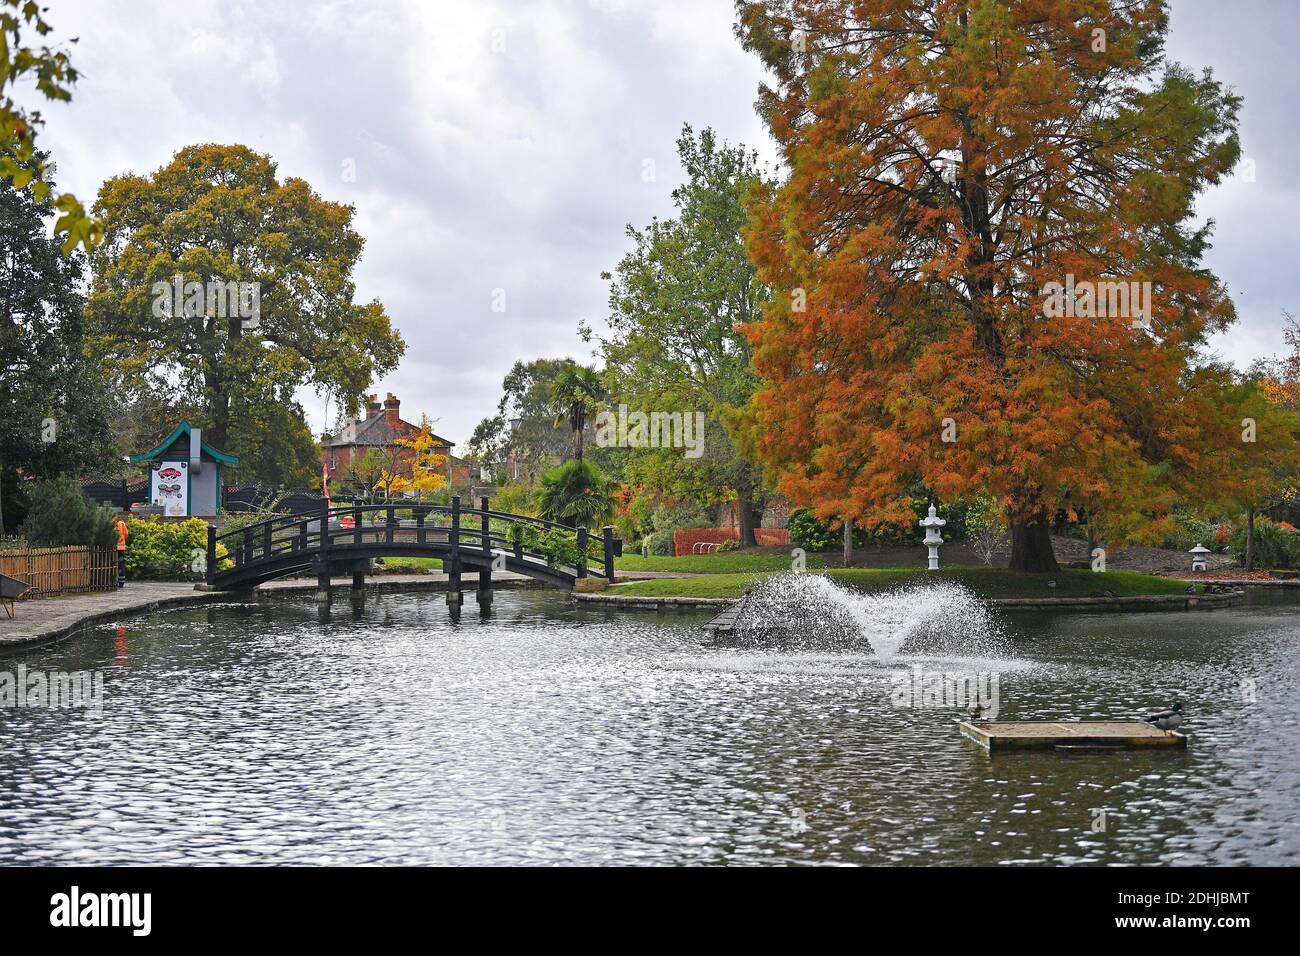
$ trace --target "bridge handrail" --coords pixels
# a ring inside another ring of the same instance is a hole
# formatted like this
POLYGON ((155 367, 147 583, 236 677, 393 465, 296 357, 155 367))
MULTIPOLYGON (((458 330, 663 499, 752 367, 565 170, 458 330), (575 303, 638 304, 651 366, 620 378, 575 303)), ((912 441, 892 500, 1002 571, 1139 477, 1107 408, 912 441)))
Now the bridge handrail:
MULTIPOLYGON (((333 505, 325 513, 332 517, 351 517, 357 514, 371 514, 404 511, 451 515, 456 512, 453 506, 429 503, 388 503, 359 505, 333 505)), ((218 541, 260 533, 269 525, 274 531, 293 528, 320 521, 321 512, 272 515, 259 521, 217 533, 218 541)), ((463 507, 458 510, 461 517, 484 517, 521 524, 529 524, 549 530, 555 530, 576 535, 578 528, 533 516, 501 512, 490 509, 463 507)), ((461 522, 461 532, 473 534, 479 530, 461 522)))
MULTIPOLYGON (((322 511, 276 514, 256 522, 219 532, 217 536, 218 540, 243 536, 248 532, 260 531, 267 526, 277 530, 319 522, 322 511)), ((324 512, 330 517, 347 517, 358 514, 386 512, 390 509, 395 510, 416 510, 428 513, 451 513, 452 509, 448 506, 432 504, 405 505, 387 504, 368 504, 366 505, 333 505, 324 512)), ((467 509, 461 513, 467 513, 467 509)))

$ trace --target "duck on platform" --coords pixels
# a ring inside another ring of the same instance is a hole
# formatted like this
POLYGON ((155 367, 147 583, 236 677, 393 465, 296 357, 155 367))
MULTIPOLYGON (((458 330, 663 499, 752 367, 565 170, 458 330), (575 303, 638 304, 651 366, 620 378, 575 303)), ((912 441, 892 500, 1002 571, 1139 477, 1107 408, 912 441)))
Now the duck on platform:
POLYGON ((1171 709, 1150 715, 1145 718, 1147 722, 1162 730, 1169 731, 1177 729, 1182 723, 1181 703, 1176 701, 1171 709))
POLYGON ((984 708, 980 703, 976 702, 971 704, 967 711, 970 720, 977 721, 981 719, 983 714, 984 708))

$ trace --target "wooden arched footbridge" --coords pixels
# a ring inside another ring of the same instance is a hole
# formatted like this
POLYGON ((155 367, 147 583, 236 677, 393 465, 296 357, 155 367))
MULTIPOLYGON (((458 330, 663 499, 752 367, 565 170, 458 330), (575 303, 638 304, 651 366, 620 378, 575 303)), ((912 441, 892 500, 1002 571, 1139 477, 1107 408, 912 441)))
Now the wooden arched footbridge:
POLYGON ((463 573, 477 571, 479 604, 491 603, 493 570, 521 573, 553 587, 571 589, 576 581, 593 575, 613 581, 615 557, 621 554, 622 543, 607 525, 598 537, 587 530, 531 517, 490 510, 488 497, 480 498, 480 508, 462 508, 459 496, 448 505, 401 503, 335 505, 325 501, 315 513, 276 516, 222 533, 209 524, 206 569, 207 584, 218 590, 243 590, 282 576, 307 572, 317 574, 317 601, 329 602, 331 574, 352 572, 354 594, 364 589, 365 574, 374 558, 429 557, 441 559, 449 578, 448 603, 459 607, 463 573))

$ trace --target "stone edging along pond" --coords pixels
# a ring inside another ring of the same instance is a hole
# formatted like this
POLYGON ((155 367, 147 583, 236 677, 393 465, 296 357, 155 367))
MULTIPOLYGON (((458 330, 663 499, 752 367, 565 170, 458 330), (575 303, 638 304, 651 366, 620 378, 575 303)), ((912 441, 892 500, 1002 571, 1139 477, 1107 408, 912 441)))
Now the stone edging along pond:
MULTIPOLYGON (((1235 590, 1221 593, 1194 594, 1148 595, 1127 597, 1020 598, 986 599, 986 603, 997 608, 1011 610, 1067 610, 1128 612, 1146 610, 1168 610, 1211 609, 1234 605, 1244 597, 1244 590, 1235 590)), ((627 610, 663 610, 718 609, 735 605, 741 599, 643 596, 622 596, 599 592, 575 593, 570 596, 575 603, 627 610)))
POLYGON ((168 597, 142 599, 137 602, 115 606, 81 616, 69 623, 38 631, 23 632, 0 640, 0 654, 10 650, 22 650, 37 644, 58 640, 81 633, 89 627, 127 616, 133 616, 172 607, 198 605, 230 599, 228 595, 214 592, 210 593, 195 592, 168 597))

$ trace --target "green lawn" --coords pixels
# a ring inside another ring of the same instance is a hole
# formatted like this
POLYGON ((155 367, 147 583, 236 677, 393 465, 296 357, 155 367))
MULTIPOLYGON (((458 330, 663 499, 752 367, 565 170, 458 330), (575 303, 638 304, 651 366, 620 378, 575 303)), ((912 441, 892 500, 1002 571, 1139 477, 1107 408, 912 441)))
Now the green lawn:
POLYGON ((411 557, 390 557, 384 559, 383 567, 391 571, 398 571, 410 573, 418 573, 433 570, 442 570, 442 559, 411 557))
MULTIPOLYGON (((1068 569, 1049 575, 1015 573, 1002 569, 979 567, 954 567, 933 572, 909 568, 861 569, 833 569, 827 572, 833 579, 864 592, 883 590, 909 583, 922 583, 943 580, 960 582, 982 597, 994 598, 1073 597, 1103 596, 1105 589, 1120 597, 1183 593, 1188 585, 1184 582, 1134 572, 1116 571, 1099 573, 1078 569, 1068 569), (1056 588, 1048 587, 1048 580, 1056 580, 1056 588)), ((738 598, 747 585, 770 576, 774 572, 718 574, 692 578, 649 580, 616 586, 610 593, 633 596, 738 598)))
MULTIPOLYGON (((616 570, 633 571, 678 571, 687 573, 730 574, 741 572, 788 571, 792 565, 789 554, 779 553, 734 551, 707 555, 684 555, 680 557, 625 555, 616 559, 616 570)), ((825 567, 825 555, 807 555, 807 567, 812 568, 825 567)))

